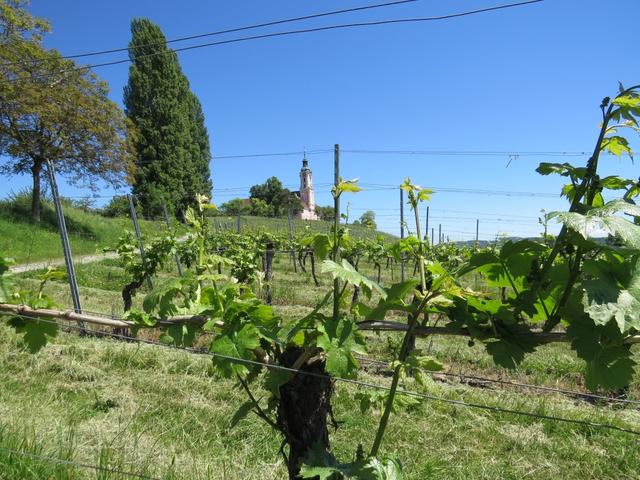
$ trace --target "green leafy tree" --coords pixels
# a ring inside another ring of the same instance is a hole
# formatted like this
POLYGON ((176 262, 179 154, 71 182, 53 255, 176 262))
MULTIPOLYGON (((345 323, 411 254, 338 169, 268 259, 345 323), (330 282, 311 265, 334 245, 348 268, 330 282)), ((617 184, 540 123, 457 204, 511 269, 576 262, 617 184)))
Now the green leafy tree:
POLYGON ((232 216, 239 215, 248 215, 250 212, 250 206, 246 200, 238 198, 227 201, 219 207, 223 215, 232 216))
POLYGON ((375 229, 377 228, 377 225, 375 221, 375 212, 371 210, 366 210, 361 216, 358 222, 368 228, 375 229))
POLYGON ((39 221, 41 214, 41 177, 49 160, 54 164, 57 172, 66 176, 71 183, 96 189, 98 185, 96 180, 100 179, 115 185, 122 184, 132 155, 128 137, 129 130, 126 119, 119 107, 108 98, 108 86, 87 68, 78 68, 74 62, 63 58, 57 51, 42 47, 42 37, 50 28, 46 21, 32 16, 25 10, 26 2, 22 0, 0 0, 0 157, 0 174, 30 174, 33 179, 31 214, 34 220, 39 221))
POLYGON ((288 190, 289 189, 284 189, 278 197, 277 196, 276 202, 273 206, 274 210, 274 214, 277 216, 286 216, 290 214, 294 215, 302 211, 302 204, 299 197, 294 193, 288 190))
POLYGON ((299 213, 302 209, 302 205, 298 196, 289 190, 283 187, 282 182, 276 177, 270 177, 262 184, 252 186, 250 190, 250 199, 258 199, 263 201, 272 208, 272 216, 287 216, 289 213, 294 214, 299 213))
POLYGON ((262 184, 255 185, 250 188, 250 198, 263 200, 265 202, 269 205, 274 205, 278 196, 285 190, 281 181, 276 177, 274 176, 269 178, 262 184))
POLYGON ((273 216, 273 210, 272 206, 266 203, 265 201, 258 198, 251 199, 250 214, 254 216, 269 217, 273 216))
POLYGON ((199 101, 190 90, 188 81, 182 71, 176 54, 166 47, 166 39, 159 27, 147 19, 134 19, 131 25, 132 39, 129 45, 129 53, 132 63, 129 72, 129 80, 124 92, 124 101, 127 115, 136 126, 139 133, 136 138, 136 156, 133 191, 139 197, 146 215, 160 214, 163 201, 169 210, 181 215, 189 205, 195 204, 196 193, 210 196, 211 186, 209 164, 211 157, 208 133, 204 124, 204 115, 199 101))
POLYGON ((315 212, 319 217, 321 220, 328 221, 333 221, 335 215, 335 211, 334 207, 330 206, 316 206, 315 212))

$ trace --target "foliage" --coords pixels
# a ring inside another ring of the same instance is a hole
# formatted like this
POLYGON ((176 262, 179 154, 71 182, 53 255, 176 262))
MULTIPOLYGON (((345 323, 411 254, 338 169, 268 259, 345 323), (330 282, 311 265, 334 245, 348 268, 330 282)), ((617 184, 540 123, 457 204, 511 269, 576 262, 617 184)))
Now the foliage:
POLYGON ((265 202, 265 201, 258 198, 252 198, 250 201, 251 204, 250 209, 250 214, 254 216, 266 217, 270 217, 274 215, 274 211, 273 207, 265 202))
POLYGON ((545 217, 555 219, 565 224, 551 246, 527 240, 516 242, 507 241, 499 250, 474 253, 459 274, 475 271, 482 275, 489 286, 500 289, 501 295, 496 298, 469 297, 456 300, 449 313, 456 328, 466 327, 472 336, 485 340, 487 348, 497 363, 509 367, 515 366, 540 343, 532 333, 531 324, 541 324, 546 333, 560 325, 564 326, 578 355, 586 361, 585 380, 590 389, 599 388, 616 389, 625 387, 633 374, 635 364, 630 357, 629 337, 640 333, 640 324, 638 320, 637 259, 640 254, 640 227, 619 214, 637 219, 640 211, 632 200, 638 193, 636 181, 613 176, 602 178, 598 175, 599 155, 604 151, 618 155, 631 154, 627 141, 617 133, 624 128, 637 129, 637 117, 640 113, 638 87, 627 89, 621 87, 618 95, 612 100, 605 98, 601 106, 603 121, 593 154, 584 168, 566 164, 541 163, 537 170, 541 175, 558 174, 571 180, 562 190, 570 203, 569 212, 552 212, 545 217), (618 240, 618 245, 601 245, 589 238, 593 228, 604 229, 618 240), (622 198, 605 203, 603 197, 604 190, 623 192, 622 198))
POLYGON ((57 172, 67 176, 70 182, 94 189, 98 186, 96 180, 101 179, 113 184, 122 183, 131 157, 131 147, 128 137, 129 126, 119 107, 109 99, 107 84, 86 68, 79 68, 72 60, 64 59, 57 51, 44 48, 41 43, 43 34, 49 29, 45 21, 31 16, 24 10, 25 2, 1 0, 0 8, 0 154, 4 159, 0 167, 0 174, 31 174, 33 179, 32 216, 37 221, 40 217, 40 181, 47 161, 52 161, 57 172))
MULTIPOLYGON (((161 326, 163 341, 180 346, 193 344, 200 331, 212 336, 208 349, 214 354, 214 366, 219 375, 236 380, 248 397, 233 419, 234 424, 251 411, 281 434, 290 451, 286 458, 291 478, 402 478, 398 461, 379 455, 391 413, 418 402, 398 394, 401 388, 424 388, 429 385, 428 372, 443 368, 439 362, 412 346, 417 327, 442 322, 445 329, 483 343, 495 364, 512 369, 529 353, 548 340, 553 329, 563 329, 577 354, 584 362, 587 388, 619 389, 628 385, 635 370, 629 340, 640 332, 640 227, 635 221, 640 212, 632 201, 640 190, 634 181, 609 177, 605 182, 596 175, 600 151, 631 153, 610 121, 622 118, 631 126, 635 126, 638 98, 635 88, 621 91, 613 101, 603 101, 603 125, 593 154, 585 170, 568 165, 542 164, 539 170, 542 174, 559 173, 572 181, 563 190, 571 204, 568 212, 550 214, 565 224, 552 245, 529 240, 507 241, 499 248, 464 250, 430 248, 421 233, 419 207, 432 193, 407 179, 402 185, 415 216, 415 234, 389 248, 381 241, 365 242, 352 239, 348 231, 336 221, 331 235, 321 234, 302 238, 299 245, 312 249, 333 281, 333 287, 307 316, 285 322, 249 288, 251 271, 259 272, 254 262, 266 241, 276 243, 274 236, 213 235, 205 215, 206 198, 198 198, 198 210, 187 209, 186 218, 193 230, 185 248, 192 265, 192 272, 159 285, 143 301, 144 312, 133 311, 129 317, 142 328, 161 326), (391 386, 384 392, 360 392, 357 397, 363 412, 375 406, 381 409, 379 424, 368 455, 359 446, 352 462, 340 463, 331 452, 327 422, 331 412, 332 378, 352 378, 358 374, 358 358, 366 352, 358 321, 382 321, 392 311, 408 315, 403 342, 389 367, 392 372, 391 386), (415 262, 419 277, 384 287, 359 272, 356 265, 362 254, 380 262, 391 255, 400 261, 415 262), (588 238, 591 224, 606 229, 619 240, 620 245, 601 245, 588 238), (480 293, 462 285, 465 275, 474 272, 482 277, 487 288, 480 293), (348 307, 344 294, 348 285, 362 290, 366 299, 348 307), (157 323, 175 314, 193 314, 198 321, 183 323, 157 323), (234 275, 230 279, 215 270, 228 254, 234 275), (603 190, 623 191, 622 199, 604 203, 603 190), (268 394, 258 398, 252 392, 257 386, 268 394)), ((341 181, 331 190, 336 202, 344 193, 359 191, 357 180, 341 181)))
MULTIPOLYGON (((40 283, 37 291, 25 290, 12 291, 9 266, 12 262, 10 258, 5 258, 0 255, 0 302, 19 305, 26 305, 35 309, 46 309, 55 306, 53 300, 43 293, 46 283, 51 280, 64 278, 67 274, 54 268, 49 267, 45 273, 38 275, 40 283)), ((28 319, 21 316, 8 314, 0 314, 2 316, 8 317, 8 324, 13 327, 18 334, 23 334, 21 346, 31 353, 35 353, 45 346, 49 338, 57 336, 58 330, 58 324, 49 320, 43 320, 38 318, 28 319)))
POLYGON ((220 205, 220 212, 224 215, 230 216, 245 215, 250 213, 251 206, 246 201, 240 198, 234 198, 220 205))
MULTIPOLYGON (((110 218, 119 217, 130 217, 130 208, 128 200, 126 195, 114 195, 106 205, 99 210, 99 212, 102 216, 110 218)), ((138 215, 142 215, 142 212, 138 203, 136 203, 135 207, 138 215)))
POLYGON ((377 225, 375 221, 375 212, 371 210, 367 210, 360 216, 359 220, 360 224, 368 228, 375 229, 377 228, 377 225))
POLYGON ((299 213, 302 209, 301 203, 297 195, 282 186, 282 182, 276 177, 270 177, 262 184, 252 186, 250 190, 250 197, 252 201, 261 200, 271 209, 267 212, 276 217, 299 213))
POLYGON ((335 211, 334 207, 330 206, 316 206, 315 211, 315 212, 319 217, 321 220, 328 221, 333 221, 335 215, 335 211))
POLYGON ((189 89, 189 84, 179 65, 177 55, 166 47, 166 39, 159 27, 147 19, 133 19, 131 26, 132 38, 128 48, 132 63, 129 70, 129 80, 124 92, 124 101, 127 115, 137 128, 134 179, 134 193, 140 198, 144 215, 151 216, 162 214, 162 203, 180 218, 189 205, 194 206, 196 194, 210 195, 211 187, 209 164, 211 158, 208 135, 204 123, 204 118, 200 102, 189 89))

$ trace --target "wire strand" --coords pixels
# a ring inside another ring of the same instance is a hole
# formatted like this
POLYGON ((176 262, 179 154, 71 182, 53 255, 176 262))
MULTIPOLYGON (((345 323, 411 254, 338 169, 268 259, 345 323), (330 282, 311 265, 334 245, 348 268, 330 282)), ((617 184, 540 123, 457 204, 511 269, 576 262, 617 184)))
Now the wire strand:
MULTIPOLYGON (((430 373, 455 378, 467 379, 513 386, 535 390, 539 390, 583 398, 589 398, 595 400, 600 400, 612 403, 619 403, 635 405, 640 405, 640 401, 620 398, 613 398, 600 395, 552 387, 505 380, 495 379, 474 375, 459 373, 461 374, 424 369, 430 373)), ((389 368, 389 362, 357 356, 358 360, 366 363, 375 364, 389 368)))
MULTIPOLYGON (((244 31, 295 22, 359 11, 375 9, 404 4, 413 3, 421 0, 399 0, 395 1, 332 11, 324 12, 302 16, 272 21, 256 24, 197 34, 180 37, 160 42, 152 42, 136 46, 135 48, 145 48, 166 45, 178 42, 244 31)), ((59 58, 66 59, 71 59, 103 55, 121 52, 128 52, 132 47, 121 47, 116 48, 63 56, 59 58)), ((6 62, 4 66, 19 64, 19 62, 6 62)), ((44 60, 36 63, 37 64, 47 60, 44 60)))
POLYGON ((56 73, 63 74, 67 72, 71 72, 134 62, 139 59, 147 58, 215 46, 231 44, 249 41, 271 38, 294 35, 352 28, 387 25, 394 24, 417 23, 445 20, 522 6, 543 2, 545 0, 530 0, 521 2, 506 4, 439 16, 396 19, 351 23, 334 25, 272 33, 211 42, 146 54, 135 56, 129 58, 107 62, 91 64, 62 70, 56 73))
MULTIPOLYGON (((255 366, 309 376, 321 379, 335 381, 378 390, 391 391, 390 387, 342 377, 336 377, 274 364, 268 364, 262 361, 241 358, 210 352, 203 351, 188 347, 181 347, 112 333, 90 329, 76 325, 63 325, 56 321, 44 319, 37 319, 39 321, 81 331, 122 339, 132 342, 158 346, 214 358, 218 358, 240 364, 255 366)), ((630 429, 610 424, 593 422, 585 420, 573 419, 517 410, 465 401, 445 398, 399 388, 397 393, 417 398, 471 408, 481 409, 494 412, 511 414, 585 426, 613 430, 640 436, 640 431, 630 429)), ((11 316, 33 320, 35 318, 19 314, 11 314, 11 316)))

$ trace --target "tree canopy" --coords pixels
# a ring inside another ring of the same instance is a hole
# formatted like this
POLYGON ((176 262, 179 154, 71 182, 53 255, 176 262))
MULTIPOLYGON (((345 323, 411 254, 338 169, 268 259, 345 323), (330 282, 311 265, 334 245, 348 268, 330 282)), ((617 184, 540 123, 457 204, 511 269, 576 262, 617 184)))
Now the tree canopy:
POLYGON ((360 216, 359 223, 364 226, 368 228, 375 229, 377 228, 377 225, 375 221, 375 212, 371 210, 367 210, 360 216))
POLYGON ((196 193, 210 196, 212 187, 209 164, 211 157, 208 133, 204 123, 204 116, 200 102, 190 90, 189 83, 180 66, 176 53, 167 48, 166 39, 159 26, 147 19, 133 19, 131 26, 132 38, 129 45, 129 53, 132 63, 129 70, 129 79, 124 91, 124 100, 127 115, 137 127, 136 146, 136 155, 133 191, 140 199, 143 210, 147 216, 161 213, 162 203, 166 204, 169 210, 176 213, 184 212, 188 206, 196 204, 196 193))
POLYGON ((0 164, 0 174, 31 174, 33 178, 32 217, 38 221, 40 217, 40 191, 41 175, 48 161, 53 163, 57 172, 66 175, 69 182, 96 189, 97 178, 117 185, 123 182, 132 153, 128 139, 128 125, 125 117, 117 105, 108 98, 108 86, 87 68, 77 66, 73 61, 64 58, 55 50, 42 47, 42 37, 49 29, 48 22, 30 15, 25 9, 27 3, 23 0, 0 0, 0 156, 4 157, 0 164))
POLYGON ((271 207, 269 212, 271 216, 287 216, 289 213, 294 214, 299 213, 302 209, 302 205, 298 196, 293 192, 283 187, 282 183, 276 176, 268 178, 263 184, 253 185, 250 190, 250 198, 253 200, 257 199, 261 200, 271 207))

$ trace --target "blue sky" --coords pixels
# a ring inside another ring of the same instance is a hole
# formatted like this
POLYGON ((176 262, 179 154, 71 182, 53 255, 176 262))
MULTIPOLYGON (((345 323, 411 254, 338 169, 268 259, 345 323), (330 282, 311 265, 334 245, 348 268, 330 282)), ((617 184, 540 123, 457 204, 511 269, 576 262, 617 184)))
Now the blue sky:
MULTIPOLYGON (((542 177, 533 171, 540 161, 585 163, 587 157, 571 157, 487 155, 425 155, 356 153, 352 150, 478 152, 589 152, 598 134, 599 104, 603 96, 615 94, 618 82, 628 85, 640 82, 640 64, 637 59, 637 23, 640 1, 546 0, 542 3, 438 22, 371 27, 276 38, 189 51, 179 54, 182 67, 203 106, 213 151, 212 174, 216 204, 247 193, 248 187, 276 174, 286 185, 297 185, 301 155, 216 160, 220 156, 307 150, 316 185, 332 182, 333 143, 342 145, 342 177, 357 177, 366 185, 399 185, 406 176, 423 185, 448 189, 532 192, 547 196, 514 196, 438 191, 431 201, 432 226, 440 223, 451 240, 474 238, 476 218, 480 218, 480 238, 493 239, 498 232, 529 236, 542 230, 536 222, 541 210, 562 210, 566 204, 556 196, 562 184, 560 178, 542 177)), ((378 2, 374 0, 345 1, 255 0, 200 1, 116 0, 105 2, 31 0, 31 13, 50 19, 53 29, 45 44, 68 54, 126 46, 130 37, 129 24, 132 17, 147 17, 159 24, 169 38, 378 2)), ((441 15, 506 3, 495 0, 420 1, 410 4, 263 29, 269 32, 356 21, 441 15)), ((387 231, 398 232, 398 191, 391 189, 365 191, 349 197, 352 220, 368 208, 376 211, 378 224, 387 231)), ((95 69, 110 85, 112 99, 120 105, 128 74, 127 64, 95 69)), ((602 172, 638 178, 638 167, 626 159, 605 157, 602 172)), ((17 177, 0 185, 0 197, 29 183, 28 177, 17 177)), ((330 204, 328 187, 318 187, 318 203, 330 204)), ((61 183, 65 195, 82 195, 86 193, 61 183)), ((110 61, 127 56, 122 53, 88 60, 110 61)))

